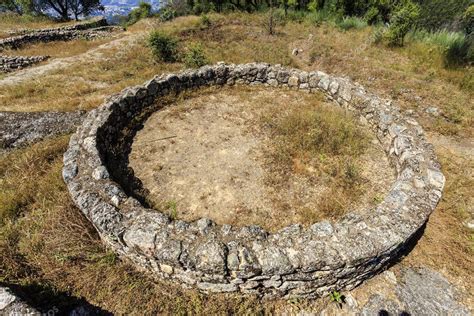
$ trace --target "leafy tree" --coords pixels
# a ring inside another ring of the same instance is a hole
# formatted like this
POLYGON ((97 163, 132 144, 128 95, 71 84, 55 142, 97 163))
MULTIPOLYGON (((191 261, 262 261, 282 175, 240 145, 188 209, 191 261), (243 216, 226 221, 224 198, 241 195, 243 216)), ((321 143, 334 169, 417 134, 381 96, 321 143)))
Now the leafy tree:
POLYGON ((389 44, 395 46, 403 46, 405 37, 408 32, 413 28, 420 13, 420 6, 416 4, 409 0, 404 1, 396 7, 390 20, 390 25, 386 35, 389 44))
POLYGON ((94 10, 102 10, 104 9, 99 0, 38 0, 39 6, 43 11, 51 10, 55 12, 59 15, 62 20, 70 20, 72 15, 77 21, 80 15, 86 16, 91 14, 94 10))
POLYGON ((141 19, 149 17, 152 15, 152 8, 151 4, 141 1, 143 2, 140 2, 138 7, 132 10, 128 15, 126 24, 129 25, 135 24, 137 22, 141 19))
POLYGON ((31 0, 0 0, 0 12, 9 11, 14 12, 20 15, 27 14, 31 14, 36 12, 35 3, 31 0))

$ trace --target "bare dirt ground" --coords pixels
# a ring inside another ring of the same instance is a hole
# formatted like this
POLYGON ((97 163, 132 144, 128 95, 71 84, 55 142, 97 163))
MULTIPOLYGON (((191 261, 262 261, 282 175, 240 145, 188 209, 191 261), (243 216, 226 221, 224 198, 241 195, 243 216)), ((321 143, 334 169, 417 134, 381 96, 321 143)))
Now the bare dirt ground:
MULTIPOLYGON (((171 214, 185 220, 193 220, 203 217, 210 218, 221 224, 244 225, 257 224, 269 229, 281 228, 293 223, 310 224, 310 220, 318 219, 323 216, 308 216, 308 213, 317 213, 318 203, 328 189, 331 176, 320 172, 307 165, 295 165, 290 176, 275 184, 274 178, 280 176, 275 173, 266 153, 272 142, 269 131, 262 126, 261 117, 270 111, 291 111, 291 108, 315 100, 316 96, 293 91, 273 91, 266 89, 225 88, 214 92, 210 91, 200 96, 191 97, 152 115, 137 134, 130 157, 130 164, 136 175, 150 191, 150 198, 156 208, 177 214, 171 214)), ((387 191, 394 178, 393 173, 382 149, 374 140, 367 150, 359 159, 364 162, 361 172, 366 190, 356 200, 351 209, 358 210, 371 205, 387 191)), ((323 110, 325 101, 315 106, 315 111, 323 110)))

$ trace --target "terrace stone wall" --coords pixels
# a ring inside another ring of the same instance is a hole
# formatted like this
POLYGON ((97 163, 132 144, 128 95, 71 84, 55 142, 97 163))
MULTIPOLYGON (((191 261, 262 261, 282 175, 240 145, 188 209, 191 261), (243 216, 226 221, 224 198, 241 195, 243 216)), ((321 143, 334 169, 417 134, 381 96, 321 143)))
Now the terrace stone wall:
POLYGON ((43 61, 48 59, 50 56, 8 56, 0 55, 0 72, 10 72, 24 68, 43 61))
POLYGON ((404 117, 393 103, 366 92, 363 87, 346 79, 331 76, 319 71, 311 72, 260 63, 238 65, 219 63, 215 65, 155 77, 141 86, 131 87, 110 98, 100 107, 90 112, 70 141, 69 147, 64 156, 63 176, 74 202, 95 227, 106 244, 123 258, 132 261, 136 266, 158 278, 169 279, 188 287, 197 288, 204 292, 236 292, 256 294, 268 297, 315 297, 327 294, 331 290, 348 290, 381 271, 409 249, 422 232, 429 216, 440 200, 445 180, 431 145, 426 140, 419 124, 412 119, 404 117), (291 225, 275 233, 270 233, 257 226, 234 227, 229 225, 218 225, 206 218, 191 222, 176 220, 146 206, 140 182, 127 165, 127 157, 135 131, 151 112, 160 110, 160 97, 171 97, 185 90, 222 85, 257 85, 272 89, 295 89, 307 92, 321 91, 338 106, 342 107, 370 126, 382 145, 393 166, 397 176, 389 192, 378 205, 359 213, 350 213, 338 222, 321 221, 306 228, 298 224, 291 225))
POLYGON ((66 41, 81 38, 89 39, 103 36, 113 31, 115 31, 122 28, 115 26, 108 26, 104 17, 99 19, 95 19, 86 22, 64 27, 43 29, 26 31, 23 31, 23 34, 2 39, 0 39, 0 51, 6 49, 18 49, 25 45, 40 42, 62 41, 66 41))

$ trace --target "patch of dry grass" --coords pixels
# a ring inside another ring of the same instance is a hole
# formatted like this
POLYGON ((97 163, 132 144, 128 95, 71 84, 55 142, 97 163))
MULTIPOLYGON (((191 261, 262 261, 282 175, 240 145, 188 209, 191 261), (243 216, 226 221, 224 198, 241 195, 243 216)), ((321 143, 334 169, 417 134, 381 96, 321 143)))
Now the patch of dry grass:
POLYGON ((365 181, 361 175, 360 170, 363 163, 360 158, 365 152, 369 145, 369 138, 365 130, 361 129, 354 117, 346 113, 341 109, 323 104, 320 95, 318 99, 308 100, 296 108, 292 107, 285 110, 286 106, 280 106, 277 112, 273 110, 263 116, 263 123, 269 131, 271 141, 267 155, 270 160, 270 173, 267 181, 278 187, 286 187, 285 183, 290 180, 291 175, 303 175, 310 178, 312 185, 322 185, 326 189, 318 199, 316 209, 303 208, 300 212, 300 222, 304 224, 311 224, 324 218, 336 219, 344 215, 346 211, 358 201, 365 190, 363 185, 365 181))
POLYGON ((451 69, 444 69, 442 61, 442 57, 439 51, 424 43, 408 42, 406 47, 400 48, 389 48, 370 44, 371 29, 354 30, 349 33, 344 33, 324 23, 320 28, 315 28, 312 39, 305 39, 293 42, 295 47, 307 47, 306 51, 294 58, 301 69, 316 69, 344 76, 348 76, 381 95, 394 99, 401 108, 413 110, 419 114, 418 120, 423 124, 424 128, 447 135, 457 135, 470 138, 474 133, 474 102, 472 86, 472 80, 474 73, 474 67, 451 69), (425 109, 431 106, 438 107, 443 113, 442 117, 432 117, 425 113, 425 109))
POLYGON ((16 218, 30 207, 35 198, 35 196, 41 192, 44 194, 50 190, 55 191, 63 183, 51 175, 51 169, 56 170, 59 168, 60 164, 59 158, 65 150, 67 143, 67 137, 62 137, 57 139, 45 141, 40 144, 35 144, 31 148, 15 151, 0 157, 0 226, 16 218))
POLYGON ((38 17, 30 16, 20 16, 16 14, 8 13, 0 13, 0 34, 4 34, 4 37, 12 36, 1 32, 25 29, 47 28, 54 27, 59 27, 76 23, 75 21, 65 22, 57 22, 45 16, 36 16, 38 17))
POLYGON ((45 55, 53 57, 65 57, 74 56, 85 52, 102 44, 109 42, 112 39, 108 38, 103 39, 89 40, 84 39, 80 39, 69 41, 59 41, 44 43, 37 43, 26 46, 16 50, 12 49, 6 50, 1 53, 13 56, 30 56, 45 55))

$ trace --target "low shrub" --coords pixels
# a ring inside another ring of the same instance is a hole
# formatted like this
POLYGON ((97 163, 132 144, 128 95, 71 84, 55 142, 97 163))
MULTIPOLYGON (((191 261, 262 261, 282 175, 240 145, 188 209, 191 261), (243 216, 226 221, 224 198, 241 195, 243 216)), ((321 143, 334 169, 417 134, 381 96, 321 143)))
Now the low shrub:
POLYGON ((202 47, 202 45, 197 43, 198 44, 193 44, 189 46, 183 57, 183 61, 188 68, 198 68, 208 64, 208 60, 206 56, 202 47))
POLYGON ((367 22, 357 17, 344 17, 342 20, 336 21, 336 25, 341 29, 344 30, 355 29, 359 29, 363 28, 367 26, 367 22))
POLYGON ((407 33, 413 28, 420 13, 420 9, 419 5, 415 4, 411 0, 407 0, 396 8, 391 19, 387 32, 385 34, 387 41, 390 46, 404 46, 404 39, 407 33))
POLYGON ((173 9, 169 7, 167 7, 161 10, 160 9, 159 17, 162 22, 170 21, 170 20, 174 19, 177 15, 176 11, 173 9))
POLYGON ((200 20, 200 24, 201 28, 205 29, 206 28, 210 27, 211 23, 211 21, 209 17, 207 15, 203 14, 202 16, 201 14, 200 20))
POLYGON ((470 34, 474 33, 474 3, 467 8, 462 17, 462 25, 466 34, 470 34))
POLYGON ((173 37, 169 35, 163 33, 159 31, 153 31, 150 35, 148 39, 148 45, 151 49, 153 55, 157 60, 165 62, 173 62, 177 61, 178 57, 178 41, 173 37))
POLYGON ((444 62, 445 66, 450 67, 460 66, 469 62, 473 62, 473 56, 474 58, 472 44, 465 36, 457 38, 448 45, 444 50, 443 54, 444 62))
POLYGON ((306 17, 307 13, 306 11, 298 10, 288 10, 285 18, 286 18, 287 21, 291 21, 299 23, 305 22, 304 21, 306 17))
POLYGON ((272 35, 276 34, 276 30, 278 26, 284 25, 285 23, 284 17, 282 15, 280 10, 275 10, 274 8, 270 8, 263 16, 262 21, 261 23, 267 34, 272 35))
POLYGON ((208 13, 216 10, 215 4, 209 1, 205 0, 201 0, 199 1, 195 1, 193 6, 192 9, 193 13, 197 15, 203 14, 204 13, 208 13))

